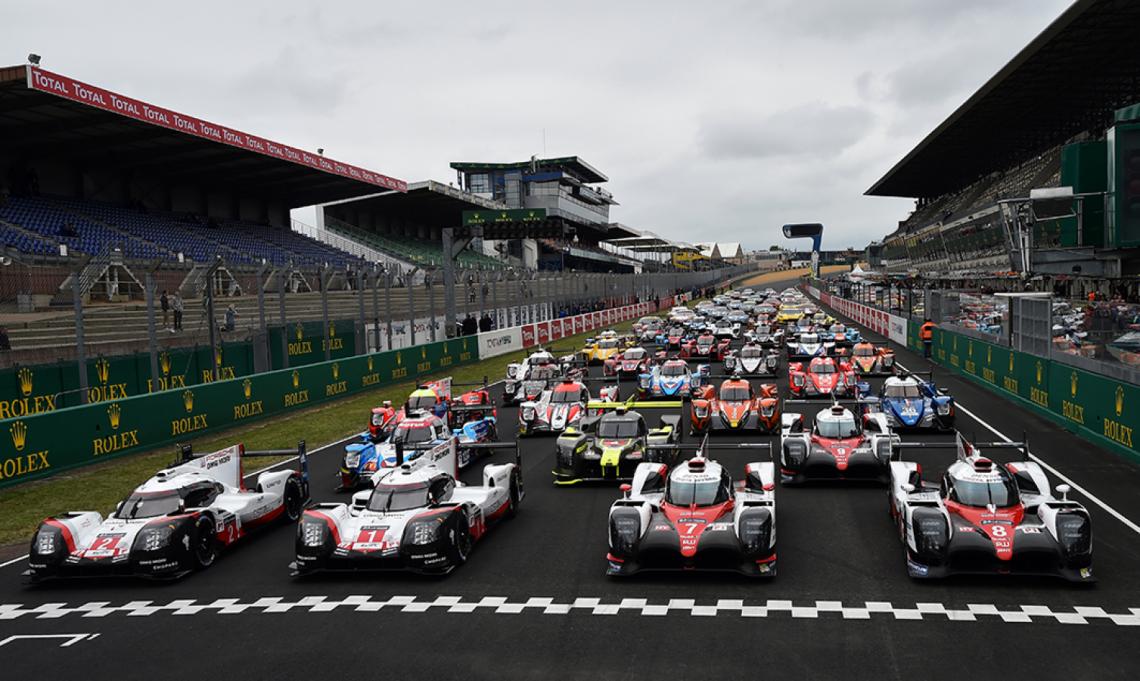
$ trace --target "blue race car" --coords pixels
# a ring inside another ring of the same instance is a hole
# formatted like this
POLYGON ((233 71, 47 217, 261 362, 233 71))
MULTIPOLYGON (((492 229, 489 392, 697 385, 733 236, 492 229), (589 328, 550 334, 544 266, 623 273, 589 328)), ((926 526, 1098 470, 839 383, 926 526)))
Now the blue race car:
POLYGON ((870 387, 867 382, 858 383, 865 413, 881 412, 886 415, 890 427, 895 430, 926 429, 953 430, 955 418, 954 398, 935 385, 931 373, 927 371, 925 380, 919 375, 911 373, 886 378, 878 396, 869 395, 870 387))
POLYGON ((654 366, 646 373, 640 374, 638 380, 638 399, 682 399, 690 397, 693 391, 704 384, 710 371, 708 364, 700 365, 695 373, 691 371, 687 362, 674 357, 654 366))

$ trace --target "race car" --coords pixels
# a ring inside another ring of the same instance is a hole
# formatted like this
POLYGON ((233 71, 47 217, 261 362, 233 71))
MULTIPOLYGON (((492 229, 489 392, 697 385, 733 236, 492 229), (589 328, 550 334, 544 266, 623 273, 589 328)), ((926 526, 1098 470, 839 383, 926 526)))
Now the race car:
POLYGON ((524 495, 517 449, 515 463, 489 464, 483 468, 483 484, 469 486, 455 479, 454 451, 449 451, 450 443, 444 443, 424 457, 425 464, 408 463, 376 475, 371 489, 354 494, 351 504, 325 502, 306 509, 296 532, 295 559, 291 566, 294 577, 322 571, 403 570, 426 574, 447 574, 467 561, 474 544, 498 521, 514 516, 524 495))
POLYGON ((368 431, 360 435, 365 438, 374 443, 381 442, 389 436, 391 431, 403 416, 403 411, 394 409, 390 400, 385 400, 380 407, 371 408, 368 431))
POLYGON ((894 352, 885 344, 876 345, 866 341, 862 341, 854 344, 849 351, 845 351, 841 354, 848 360, 857 375, 863 376, 890 375, 894 374, 895 360, 894 352))
POLYGON ((731 339, 727 338, 719 339, 711 333, 706 331, 695 338, 682 345, 680 356, 683 358, 702 359, 706 361, 722 361, 724 354, 730 348, 731 339))
MULTIPOLYGON (((816 413, 814 421, 809 428, 803 413, 785 412, 782 416, 780 474, 782 484, 796 484, 811 480, 864 480, 886 482, 889 476, 889 464, 900 439, 892 433, 881 413, 858 416, 840 403, 834 403, 816 413)), ((784 406, 790 406, 795 401, 787 401, 784 406)))
POLYGON ((633 347, 624 350, 619 354, 604 361, 603 368, 603 376, 616 376, 620 378, 635 378, 646 371, 652 362, 653 358, 649 352, 641 347, 633 347))
POLYGON ((753 430, 765 432, 777 432, 780 424, 780 402, 776 384, 762 384, 758 395, 747 379, 734 376, 723 382, 718 390, 710 385, 701 387, 691 400, 690 430, 692 434, 706 433, 712 431, 736 431, 753 430))
POLYGON ((820 340, 826 343, 831 343, 834 348, 848 348, 862 339, 857 329, 838 323, 829 323, 826 325, 818 325, 821 329, 818 333, 820 340))
POLYGON ((451 399, 451 379, 447 378, 419 385, 410 395, 403 408, 405 414, 421 411, 428 411, 440 417, 446 417, 451 399))
MULTIPOLYGON (((568 428, 577 425, 587 414, 587 406, 591 399, 589 390, 583 381, 567 378, 547 390, 542 392, 538 399, 524 402, 519 406, 519 436, 525 436, 543 432, 559 433, 568 428)), ((618 385, 613 384, 602 387, 598 399, 606 401, 616 401, 618 394, 618 385)))
POLYGON ((789 338, 787 342, 787 354, 789 359, 808 359, 827 356, 835 344, 823 342, 817 333, 811 332, 801 332, 789 338))
POLYGON ((112 576, 133 576, 157 579, 176 579, 213 565, 221 550, 249 536, 255 530, 275 522, 297 522, 309 498, 308 459, 303 441, 296 450, 247 451, 239 444, 212 453, 195 455, 189 445, 181 445, 176 463, 160 471, 132 491, 106 519, 96 511, 71 512, 42 521, 32 538, 25 577, 31 584, 58 578, 112 576), (284 456, 297 455, 298 470, 277 469, 259 474, 253 488, 245 486, 242 473, 244 459, 259 456, 284 456))
POLYGON ((550 351, 542 348, 538 348, 525 357, 521 362, 515 363, 508 363, 506 371, 506 378, 508 382, 513 379, 517 380, 525 376, 530 367, 540 365, 558 365, 562 362, 550 351))
POLYGON ((792 362, 788 366, 790 395, 795 398, 856 396, 857 392, 855 376, 851 366, 844 361, 829 357, 817 357, 809 362, 806 367, 803 362, 792 362))
MULTIPOLYGON (((629 576, 641 571, 660 570, 693 571, 733 571, 747 576, 770 577, 776 575, 776 519, 774 467, 771 461, 749 463, 745 467, 744 480, 735 484, 723 465, 705 458, 712 447, 707 445, 696 456, 670 470, 664 463, 640 463, 636 469, 631 484, 622 485, 623 496, 612 505, 609 516, 609 544, 607 576, 629 576)), ((733 448, 768 448, 767 444, 723 445, 733 448)))
MULTIPOLYGON (((926 381, 919 374, 911 373, 888 377, 884 381, 878 396, 864 395, 862 399, 865 411, 869 413, 877 412, 885 415, 892 428, 900 430, 932 428, 942 430, 953 430, 955 419, 954 398, 934 384, 931 372, 926 372, 926 381)), ((866 384, 860 384, 860 388, 870 389, 866 384)))
POLYGON ((787 324, 799 321, 804 315, 804 307, 793 304, 781 305, 776 315, 776 324, 787 324))
POLYGON ((686 340, 686 333, 684 328, 680 326, 673 326, 668 329, 658 334, 655 340, 655 342, 658 347, 667 351, 679 351, 683 342, 686 340))
POLYGON ((504 382, 504 404, 514 404, 535 399, 554 382, 560 379, 564 375, 560 364, 535 364, 527 367, 513 379, 509 379, 504 382))
MULTIPOLYGON (((940 484, 925 482, 920 464, 901 460, 890 463, 889 511, 905 549, 908 574, 915 579, 943 578, 955 574, 1055 575, 1073 582, 1093 582, 1091 516, 1082 504, 1068 499, 1069 485, 1056 485, 1057 498, 1042 467, 1032 460, 1025 443, 969 443, 958 433, 956 445, 958 458, 944 473, 940 484), (1024 460, 1002 464, 982 455, 981 449, 1015 448, 1024 460)), ((914 443, 919 446, 932 446, 938 443, 914 443)))
POLYGON ((586 364, 593 365, 603 364, 607 360, 619 354, 626 346, 622 339, 617 336, 615 332, 609 331, 596 338, 588 339, 580 354, 586 364))
POLYGON ((466 392, 453 399, 449 408, 449 425, 453 428, 461 427, 466 421, 481 420, 489 416, 497 416, 496 406, 485 381, 475 389, 466 392))
POLYGON ((648 373, 641 374, 638 378, 638 397, 643 400, 664 398, 681 399, 689 397, 695 389, 704 384, 709 371, 709 365, 705 364, 699 365, 696 372, 692 372, 686 360, 674 358, 666 360, 651 367, 648 373))
POLYGON ((773 327, 765 323, 759 323, 752 329, 745 332, 744 337, 747 342, 754 342, 759 344, 764 347, 780 347, 783 343, 784 333, 783 329, 773 327))
MULTIPOLYGON (((653 447, 680 443, 680 416, 676 414, 660 416, 660 426, 651 430, 640 413, 628 410, 625 405, 618 403, 611 410, 582 419, 577 428, 569 428, 557 438, 554 477, 555 485, 570 485, 586 481, 602 481, 629 480, 638 464, 648 461, 670 462, 674 459, 668 452, 653 447)), ((663 402, 660 406, 674 406, 663 402)))
POLYGON ((643 317, 632 325, 631 329, 633 333, 640 341, 649 342, 653 341, 660 332, 664 322, 661 317, 653 316, 643 317))
POLYGON ((726 340, 730 341, 738 337, 739 333, 739 323, 735 324, 726 318, 716 322, 712 332, 714 336, 718 341, 722 341, 726 340))
POLYGON ((780 357, 778 352, 774 348, 766 350, 758 343, 748 342, 739 350, 730 350, 726 355, 724 361, 725 371, 729 373, 738 373, 745 376, 775 376, 778 370, 780 357))

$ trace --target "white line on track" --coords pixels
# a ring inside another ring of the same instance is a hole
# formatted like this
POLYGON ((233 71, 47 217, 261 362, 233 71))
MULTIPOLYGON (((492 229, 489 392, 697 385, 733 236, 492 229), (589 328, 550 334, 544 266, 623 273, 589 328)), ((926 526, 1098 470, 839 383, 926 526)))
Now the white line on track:
MULTIPOLYGON (((354 434, 337 441, 323 445, 307 453, 311 456, 325 450, 339 446, 358 437, 358 434, 354 434)), ((296 461, 298 457, 294 456, 244 475, 244 477, 251 477, 283 465, 296 461)), ((25 561, 28 557, 27 553, 0 564, 0 569, 25 561)), ((488 388, 499 384, 505 382, 505 378, 500 380, 486 384, 488 388)))

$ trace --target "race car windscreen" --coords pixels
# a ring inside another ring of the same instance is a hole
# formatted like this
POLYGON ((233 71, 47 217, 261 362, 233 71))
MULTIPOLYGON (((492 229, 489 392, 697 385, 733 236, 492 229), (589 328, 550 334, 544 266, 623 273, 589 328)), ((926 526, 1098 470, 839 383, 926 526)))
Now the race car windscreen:
POLYGON ((428 484, 398 485, 388 485, 381 482, 374 489, 369 499, 367 508, 371 511, 382 512, 402 511, 428 506, 428 484))
POLYGON ((434 395, 423 395, 421 396, 414 396, 409 399, 408 404, 408 410, 410 411, 421 410, 432 411, 436 404, 436 399, 434 395))
POLYGON ((679 336, 683 335, 683 330, 679 327, 674 327, 669 329, 668 336, 679 336))
POLYGON ((764 356, 763 350, 758 347, 745 346, 745 347, 741 349, 741 357, 748 358, 758 358, 764 356))
POLYGON ((433 430, 426 425, 414 424, 403 424, 398 426, 392 437, 393 443, 413 444, 417 444, 429 442, 433 440, 433 430))
POLYGON ((603 419, 598 423, 597 434, 600 438, 611 439, 620 439, 637 437, 639 434, 638 421, 634 419, 603 419))
POLYGON ((845 438, 857 436, 859 433, 858 425, 853 415, 846 415, 836 418, 820 419, 817 423, 817 429, 819 436, 827 438, 845 438))
POLYGON ((576 387, 571 390, 558 390, 553 392, 550 401, 553 403, 575 403, 581 400, 581 392, 579 388, 576 387))
POLYGON ((713 338, 702 337, 697 340, 697 347, 708 348, 713 345, 713 338))
POLYGON ((665 364, 660 371, 661 376, 673 377, 677 377, 685 375, 686 371, 685 365, 677 363, 679 364, 665 364))
POLYGON ((921 397, 921 393, 917 385, 911 384, 896 384, 894 385, 888 385, 884 387, 884 396, 888 398, 911 398, 913 399, 921 397))
POLYGON ((748 388, 740 386, 725 386, 720 389, 719 399, 722 401, 745 401, 749 399, 749 392, 748 388))
POLYGON ((994 481, 954 480, 950 493, 950 499, 966 506, 982 507, 992 504, 996 507, 1007 507, 1019 503, 1019 496, 1016 482, 1011 478, 1002 478, 994 481))
POLYGON ((771 334, 770 326, 764 325, 757 325, 754 330, 756 335, 761 336, 766 336, 771 334))
POLYGON ((853 351, 853 355, 859 357, 870 357, 876 355, 874 348, 871 346, 856 346, 853 351))
POLYGON ((729 485, 723 479, 719 480, 670 480, 666 495, 666 503, 678 506, 688 506, 692 505, 705 506, 720 504, 725 502, 729 499, 730 493, 729 485))
POLYGON ((176 491, 145 494, 134 493, 125 500, 115 516, 121 519, 130 519, 149 518, 161 516, 179 511, 181 503, 181 497, 176 491))
POLYGON ((630 348, 623 353, 623 359, 628 360, 639 360, 645 358, 647 355, 647 351, 642 348, 630 348))
POLYGON ((611 349, 619 347, 619 342, 615 339, 604 339, 598 342, 598 349, 611 349))
POLYGON ((834 365, 830 363, 822 363, 811 366, 811 372, 815 374, 831 374, 836 373, 836 369, 834 365))

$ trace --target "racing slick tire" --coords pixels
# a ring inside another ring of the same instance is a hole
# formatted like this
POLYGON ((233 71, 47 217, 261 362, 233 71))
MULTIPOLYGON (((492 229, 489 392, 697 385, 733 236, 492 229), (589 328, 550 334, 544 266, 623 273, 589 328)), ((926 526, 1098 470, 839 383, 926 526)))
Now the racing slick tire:
POLYGON ((210 567, 216 560, 218 553, 218 547, 211 518, 207 514, 198 518, 194 525, 191 535, 191 545, 190 558, 193 568, 197 570, 203 570, 210 567))
POLYGON ((506 519, 514 518, 518 513, 518 507, 522 497, 521 482, 517 468, 512 472, 509 484, 508 501, 508 508, 506 515, 506 519))
POLYGON ((283 494, 283 510, 282 517, 285 524, 292 524, 298 522, 303 513, 305 504, 304 495, 300 484, 296 479, 290 478, 286 482, 283 494))
POLYGON ((466 562, 471 550, 473 542, 470 533, 469 524, 466 513, 461 512, 454 515, 454 519, 455 525, 448 557, 450 565, 454 568, 462 565, 466 562))

